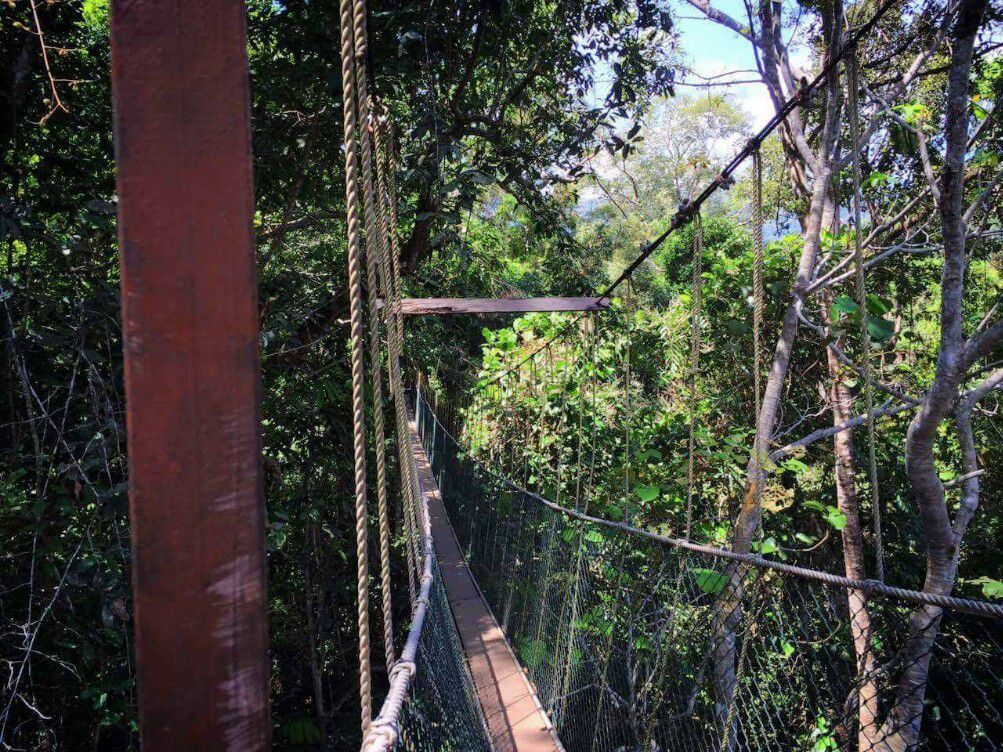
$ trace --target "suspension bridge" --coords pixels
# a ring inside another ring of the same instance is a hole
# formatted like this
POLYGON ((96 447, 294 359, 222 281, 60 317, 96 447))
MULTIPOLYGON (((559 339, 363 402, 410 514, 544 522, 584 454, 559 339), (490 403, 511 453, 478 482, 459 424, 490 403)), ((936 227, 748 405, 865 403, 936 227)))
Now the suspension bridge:
MULTIPOLYGON (((604 317, 615 315, 614 295, 671 234, 694 222, 691 374, 700 367, 700 208, 750 159, 755 177, 753 208, 754 365, 757 414, 761 399, 763 219, 760 151, 763 141, 843 65, 853 77, 855 46, 894 4, 883 3, 739 152, 606 289, 593 297, 519 300, 411 299, 402 296, 397 217, 395 133, 368 80, 365 1, 341 0, 341 36, 355 473, 360 722, 364 750, 566 750, 570 752, 658 752, 672 750, 997 750, 1003 737, 1003 699, 1000 678, 1003 605, 911 589, 769 559, 764 545, 701 542, 700 527, 713 512, 698 507, 692 421, 685 525, 667 533, 589 512, 596 448, 583 421, 596 370, 551 367, 561 340, 592 340, 576 357, 594 358, 604 317), (531 312, 568 312, 557 334, 456 403, 408 365, 404 316, 531 312), (538 421, 552 421, 561 440, 528 458, 525 416, 504 406, 515 383, 535 389, 538 421), (372 686, 373 642, 388 669, 385 686, 372 686), (395 596, 407 599, 408 622, 394 624, 395 596), (373 581, 380 595, 378 623, 370 618, 373 581), (377 523, 377 552, 369 554, 371 516, 377 523)), ((194 44, 174 48, 164 40, 181 32, 137 5, 113 17, 129 418, 141 724, 146 749, 266 749, 269 745, 260 452, 259 448, 249 140, 243 21, 239 11, 206 17, 189 1, 183 2, 202 23, 185 22, 194 44), (180 99, 157 111, 143 92, 155 77, 180 99), (144 196, 164 196, 182 222, 166 225, 144 196), (159 501, 166 492, 177 500, 168 510, 159 501)), ((757 530, 756 516, 773 446, 750 446, 750 491, 742 508, 757 530)), ((853 254, 863 333, 866 339, 866 285, 859 245, 853 254)), ((864 378, 871 441, 875 411, 868 363, 850 363, 864 378)), ((851 212, 862 227, 858 189, 851 212)), ((631 360, 623 376, 629 398, 631 360)))

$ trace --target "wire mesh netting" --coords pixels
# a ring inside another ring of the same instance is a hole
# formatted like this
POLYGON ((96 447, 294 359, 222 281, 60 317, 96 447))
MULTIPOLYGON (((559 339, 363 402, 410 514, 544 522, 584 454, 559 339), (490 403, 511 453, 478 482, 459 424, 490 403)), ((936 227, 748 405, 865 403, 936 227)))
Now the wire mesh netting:
POLYGON ((850 750, 885 752, 913 750, 998 750, 1003 743, 1003 683, 1000 678, 1003 619, 923 602, 923 593, 892 595, 869 588, 851 589, 703 550, 675 545, 616 525, 584 521, 498 475, 466 454, 455 438, 457 426, 446 427, 419 396, 419 428, 454 527, 472 571, 537 690, 540 699, 568 752, 654 752, 664 750, 850 750))
POLYGON ((467 664, 437 566, 434 566, 430 602, 418 650, 415 684, 401 711, 399 740, 395 748, 420 752, 489 752, 490 748, 467 664))
POLYGON ((404 530, 410 611, 411 616, 404 645, 390 672, 390 683, 378 715, 372 722, 362 744, 362 752, 384 752, 395 749, 423 752, 491 752, 489 736, 444 586, 435 553, 428 502, 432 492, 430 471, 406 418, 403 392, 397 392, 396 439, 399 450, 402 515, 405 520, 404 530))

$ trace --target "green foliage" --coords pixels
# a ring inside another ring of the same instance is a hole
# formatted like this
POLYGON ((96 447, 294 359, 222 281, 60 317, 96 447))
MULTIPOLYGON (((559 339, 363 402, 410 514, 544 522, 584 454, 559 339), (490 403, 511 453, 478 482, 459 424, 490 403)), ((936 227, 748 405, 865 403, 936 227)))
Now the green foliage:
MULTIPOLYGON (((29 654, 19 637, 57 593, 37 635, 23 686, 42 715, 12 704, 13 749, 137 749, 124 422, 106 0, 37 3, 66 112, 54 111, 28 3, 13 3, 0 30, 5 110, 0 121, 0 329, 0 504, 2 620, 0 658, 15 667, 29 654), (29 61, 23 80, 13 75, 24 51, 29 61)), ((377 90, 398 130, 400 218, 407 295, 576 295, 600 290, 716 171, 722 155, 749 135, 749 116, 728 96, 664 97, 671 90, 670 19, 663 3, 604 0, 592 3, 373 3, 369 20, 377 90)), ((324 2, 253 0, 247 4, 259 261, 272 695, 277 741, 291 746, 357 749, 354 685, 354 580, 348 353, 344 326, 345 252, 342 159, 338 7, 324 2)), ((739 173, 737 185, 705 206, 701 366, 693 398, 688 389, 693 226, 672 235, 592 328, 579 328, 536 360, 534 376, 491 385, 468 409, 474 453, 516 445, 533 490, 589 512, 669 535, 682 535, 687 521, 688 425, 695 420, 696 458, 693 540, 727 546, 744 485, 755 403, 750 365, 752 304, 748 174, 739 173)), ((938 362, 940 261, 937 253, 869 269, 867 310, 876 370, 917 393, 928 387, 938 362)), ((425 320, 408 326, 409 367, 432 373, 437 387, 456 393, 492 380, 567 326, 571 316, 535 314, 513 320, 425 320)), ((845 520, 836 503, 829 441, 781 462, 763 493, 766 531, 753 550, 780 559, 811 548, 812 563, 838 571, 845 520)), ((783 147, 773 139, 762 146, 770 215, 766 253, 766 342, 772 346, 802 243, 797 222, 805 207, 792 191, 783 147)), ((877 444, 890 581, 919 586, 920 531, 901 458, 908 415, 879 422, 877 444)), ((960 570, 973 595, 1001 598, 1000 448, 999 418, 989 410, 975 417, 985 503, 969 531, 960 570)), ((921 184, 915 134, 884 117, 881 147, 868 153, 863 189, 870 206, 897 206, 921 184)), ((795 345, 781 431, 809 432, 832 425, 830 413, 816 410, 827 367, 823 347, 807 333, 795 345)), ((970 243, 964 329, 970 333, 1003 292, 998 239, 970 243)), ((930 134, 942 118, 935 66, 897 114, 930 134)), ((976 67, 972 118, 981 123, 999 108, 1003 62, 993 58, 976 67)), ((1000 132, 994 125, 967 159, 967 192, 987 186, 1000 165, 1000 132)), ((829 311, 852 356, 858 356, 860 315, 850 285, 843 285, 829 311)), ((590 552, 615 553, 615 535, 592 525, 567 525, 562 538, 590 552)), ((623 604, 601 603, 579 617, 580 627, 605 636, 624 625, 623 604)), ((959 476, 958 445, 947 432, 937 437, 938 469, 945 480, 959 476)), ((820 717, 801 749, 832 749, 834 730, 820 717)), ((838 260, 853 247, 850 229, 824 235, 825 250, 838 260)), ((725 586, 720 572, 689 570, 695 587, 711 596, 725 586)), ((541 642, 516 646, 527 665, 550 660, 541 642)), ((793 660, 793 644, 776 644, 776 661, 793 660)), ((407 624, 406 598, 398 600, 397 624, 407 624)), ((631 649, 655 653, 660 646, 641 641, 631 649)), ((838 180, 842 207, 848 196, 845 173, 838 180)), ((851 382, 855 409, 861 408, 859 383, 851 382)), ((817 298, 805 315, 822 318, 817 298)), ((604 561, 603 578, 621 574, 604 561)))
POLYGON ((697 584, 703 592, 710 594, 715 594, 719 593, 726 587, 728 580, 726 575, 711 569, 701 568, 691 568, 689 571, 693 574, 697 584))
POLYGON ((968 583, 981 586, 984 597, 992 599, 1003 599, 1003 581, 1002 581, 985 576, 967 580, 968 583))

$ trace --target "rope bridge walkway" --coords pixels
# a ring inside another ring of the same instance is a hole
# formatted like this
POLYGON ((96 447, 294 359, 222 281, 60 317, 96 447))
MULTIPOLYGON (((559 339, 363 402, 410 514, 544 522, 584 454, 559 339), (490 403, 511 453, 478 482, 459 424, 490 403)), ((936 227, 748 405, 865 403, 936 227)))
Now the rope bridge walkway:
MULTIPOLYGON (((778 452, 758 431, 748 454, 748 491, 739 514, 748 533, 729 550, 696 542, 720 540, 707 532, 728 522, 729 509, 699 509, 697 385, 702 344, 703 205, 716 191, 728 189, 743 162, 753 160, 752 234, 753 374, 755 411, 761 423, 770 383, 763 389, 764 247, 761 148, 763 141, 843 66, 856 83, 855 45, 895 3, 887 0, 828 57, 814 81, 805 82, 706 188, 679 209, 665 230, 597 297, 508 301, 402 298, 397 228, 396 145, 389 114, 370 92, 365 0, 340 1, 358 572, 359 686, 363 751, 554 750, 601 752, 852 750, 859 752, 911 752, 915 750, 997 751, 1003 738, 1003 684, 996 672, 1003 657, 1003 606, 885 585, 874 438, 874 407, 860 208, 859 129, 854 85, 849 120, 853 142, 852 265, 863 347, 857 363, 840 351, 839 361, 863 377, 876 580, 859 580, 766 558, 758 509, 778 452), (614 293, 671 234, 689 224, 694 227, 690 363, 682 386, 690 406, 685 519, 665 522, 681 539, 618 519, 588 513, 597 470, 622 473, 626 499, 630 479, 632 387, 629 311, 622 374, 606 364, 607 376, 622 378, 626 417, 620 464, 605 456, 584 424, 587 386, 580 373, 590 373, 595 404, 599 344, 558 352, 558 343, 598 332, 598 317, 616 315, 614 293), (571 310, 555 334, 519 362, 477 385, 467 405, 436 405, 426 382, 405 389, 404 316, 571 310), (374 718, 370 618, 369 483, 376 480, 382 644, 389 682, 374 718), (555 359, 566 359, 564 391, 578 396, 548 413, 559 416, 554 446, 529 447, 534 417, 511 409, 517 391, 530 392, 541 423, 547 420, 555 359), (394 621, 392 574, 395 542, 403 559, 410 616, 401 649, 394 621), (567 447, 571 416, 578 424, 576 447, 567 447), (377 472, 368 472, 370 433, 377 472)), ((798 305, 783 326, 811 325, 798 305)))
POLYGON ((456 438, 462 427, 444 424, 425 396, 418 396, 418 422, 447 509, 468 564, 519 657, 565 749, 586 752, 697 750, 785 750, 876 749, 997 750, 1003 735, 999 668, 1003 655, 1003 606, 894 588, 875 581, 854 582, 843 577, 658 535, 561 506, 495 473, 456 438), (894 710, 909 703, 895 694, 901 678, 917 663, 928 663, 930 680, 917 717, 903 717, 894 710), (869 634, 854 633, 853 595, 863 593, 868 600, 869 634), (940 629, 930 651, 918 655, 909 650, 915 629, 940 629), (913 724, 922 725, 922 741, 918 747, 899 747, 898 732, 913 724), (873 659, 857 663, 851 646, 856 639, 872 644, 873 659), (721 653, 730 649, 736 656, 730 677, 721 675, 721 653), (735 686, 726 703, 718 689, 735 686), (723 625, 732 613, 736 621, 726 630, 723 625))
MULTIPOLYGON (((859 4, 870 17, 837 38, 814 80, 801 82, 772 118, 597 297, 510 300, 402 297, 395 138, 390 113, 371 91, 366 0, 340 0, 346 215, 351 352, 360 719, 363 752, 563 751, 572 752, 828 752, 993 752, 1003 747, 1003 605, 949 596, 957 578, 958 546, 949 579, 922 593, 885 583, 874 421, 923 404, 872 368, 865 268, 882 254, 865 246, 902 218, 868 229, 862 219, 859 106, 857 44, 896 3, 859 4), (763 142, 825 86, 837 91, 840 66, 846 71, 852 198, 833 212, 833 228, 847 216, 853 240, 821 278, 796 279, 779 329, 814 331, 834 360, 860 377, 865 414, 820 433, 828 438, 866 424, 870 535, 876 580, 856 579, 769 558, 760 515, 779 457, 798 449, 798 441, 776 448, 777 407, 791 362, 782 334, 770 368, 764 368, 764 279, 763 142), (758 417, 754 439, 738 448, 747 464, 746 495, 709 503, 701 497, 702 447, 699 402, 704 250, 701 206, 730 185, 746 160, 752 161, 750 410, 758 417), (685 488, 651 525, 631 511, 632 428, 640 373, 631 345, 629 301, 632 275, 676 230, 693 230, 689 361, 669 386, 689 408, 685 436, 685 488), (464 406, 438 399, 425 381, 406 388, 404 316, 572 311, 550 321, 560 328, 529 354, 479 382, 464 406), (830 326, 812 323, 803 304, 811 292, 852 277, 860 346, 854 359, 833 342, 830 326), (598 323, 626 311, 626 345, 598 342, 598 323), (600 443, 596 395, 602 388, 619 398, 603 407, 619 421, 600 443), (379 639, 372 639, 370 592, 380 595, 379 639), (386 664, 387 680, 372 684, 373 655, 386 664), (370 517, 378 524, 378 550, 370 556, 370 517), (889 402, 877 407, 873 389, 886 392, 889 402)), ((270 746, 265 534, 260 422, 259 317, 254 272, 249 98, 244 8, 231 2, 217 13, 202 3, 183 0, 168 13, 161 3, 112 3, 112 23, 123 307, 139 712, 144 750, 267 750, 270 746)), ((926 231, 905 224, 902 247, 926 231)), ((959 477, 973 483, 982 468, 959 477)))

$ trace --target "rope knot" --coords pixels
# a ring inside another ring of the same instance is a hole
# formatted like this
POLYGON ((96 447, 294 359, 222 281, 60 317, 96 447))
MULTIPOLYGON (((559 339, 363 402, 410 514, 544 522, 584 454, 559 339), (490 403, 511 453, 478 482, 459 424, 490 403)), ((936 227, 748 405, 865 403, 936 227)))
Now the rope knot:
POLYGON ((389 680, 392 685, 395 681, 397 676, 406 669, 412 677, 416 672, 416 666, 415 662, 402 659, 395 664, 391 670, 389 676, 389 680))

